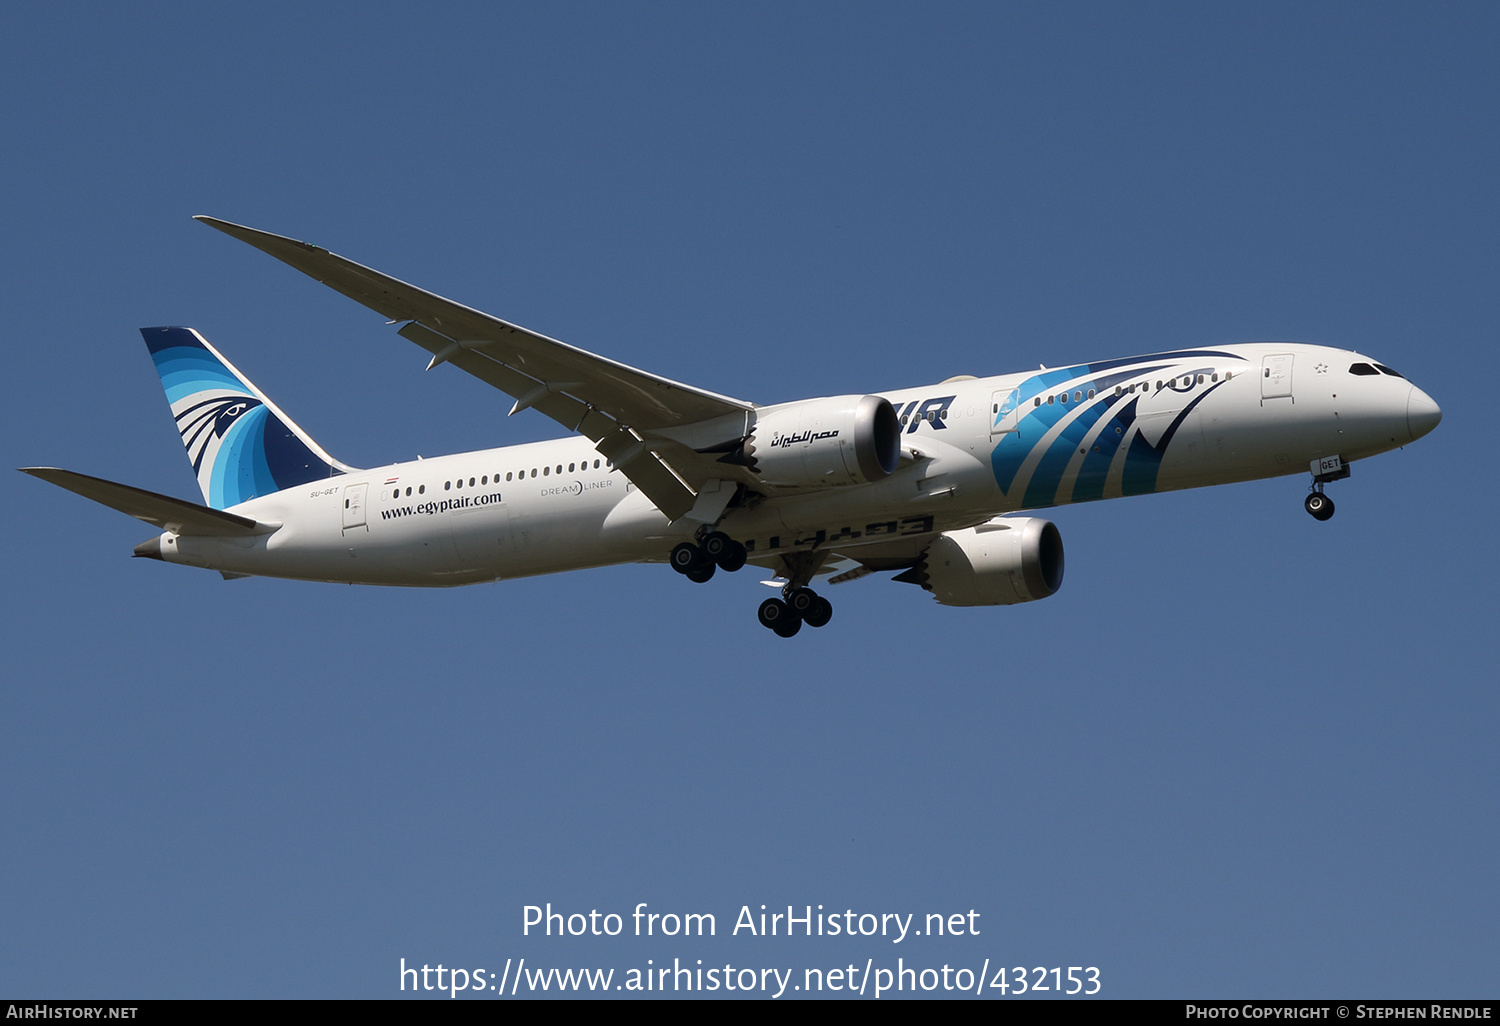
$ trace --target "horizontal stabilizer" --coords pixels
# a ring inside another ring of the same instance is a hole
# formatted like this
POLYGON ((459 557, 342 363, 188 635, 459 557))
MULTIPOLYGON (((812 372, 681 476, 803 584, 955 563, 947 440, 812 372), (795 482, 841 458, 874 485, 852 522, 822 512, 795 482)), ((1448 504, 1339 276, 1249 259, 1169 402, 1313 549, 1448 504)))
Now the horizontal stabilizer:
POLYGON ((61 469, 37 467, 19 470, 162 529, 185 535, 216 536, 250 536, 270 533, 280 525, 261 523, 245 517, 130 486, 61 469))

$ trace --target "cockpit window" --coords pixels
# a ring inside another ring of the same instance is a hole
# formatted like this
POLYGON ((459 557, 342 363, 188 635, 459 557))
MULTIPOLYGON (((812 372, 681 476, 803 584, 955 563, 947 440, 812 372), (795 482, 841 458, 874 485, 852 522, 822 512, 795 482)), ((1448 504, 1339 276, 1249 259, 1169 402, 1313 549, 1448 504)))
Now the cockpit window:
POLYGON ((1375 366, 1382 372, 1386 374, 1400 378, 1404 377, 1403 375, 1386 365, 1376 364, 1375 366))
POLYGON ((1355 363, 1349 367, 1349 373, 1359 376, 1371 376, 1378 375, 1378 372, 1373 365, 1366 363, 1355 363))

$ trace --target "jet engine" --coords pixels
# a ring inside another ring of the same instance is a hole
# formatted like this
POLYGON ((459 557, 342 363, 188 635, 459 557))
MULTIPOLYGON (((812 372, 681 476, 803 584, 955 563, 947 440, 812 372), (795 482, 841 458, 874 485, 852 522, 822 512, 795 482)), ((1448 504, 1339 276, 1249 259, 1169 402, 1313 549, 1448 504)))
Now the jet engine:
POLYGON ((916 567, 897 578, 917 583, 932 593, 940 605, 969 606, 1015 604, 1049 597, 1060 589, 1064 570, 1064 554, 1060 534, 1054 524, 1042 518, 998 518, 974 528, 942 533, 925 552, 916 567))
POLYGON ((767 484, 791 487, 826 487, 861 484, 882 480, 896 470, 900 452, 900 426, 896 412, 888 400, 877 396, 858 395, 817 399, 758 410, 754 430, 743 443, 742 458, 767 484))

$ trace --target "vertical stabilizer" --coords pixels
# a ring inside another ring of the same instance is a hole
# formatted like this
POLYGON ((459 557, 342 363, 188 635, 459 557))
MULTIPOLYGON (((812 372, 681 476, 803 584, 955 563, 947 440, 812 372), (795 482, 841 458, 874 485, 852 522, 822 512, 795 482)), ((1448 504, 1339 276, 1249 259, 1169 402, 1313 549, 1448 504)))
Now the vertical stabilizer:
POLYGON ((339 475, 353 469, 333 459, 193 329, 180 327, 157 327, 140 329, 155 364, 207 506, 222 510, 261 495, 339 475))

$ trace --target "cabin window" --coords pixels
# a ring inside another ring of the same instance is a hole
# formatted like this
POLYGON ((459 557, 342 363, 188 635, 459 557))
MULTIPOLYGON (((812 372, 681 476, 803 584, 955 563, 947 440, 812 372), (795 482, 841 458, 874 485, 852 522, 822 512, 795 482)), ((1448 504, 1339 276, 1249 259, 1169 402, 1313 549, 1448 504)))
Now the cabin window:
POLYGON ((556 472, 559 474, 563 473, 563 468, 561 464, 556 466, 556 472))
POLYGON ((1211 375, 1212 381, 1217 382, 1219 377, 1218 373, 1216 372, 1211 375))
POLYGON ((1042 400, 1039 396, 1034 399, 1034 406, 1037 407, 1041 406, 1042 400))
POLYGON ((513 472, 507 472, 505 480, 508 482, 512 480, 513 472))
POLYGON ((551 467, 543 467, 542 470, 543 476, 549 476, 551 467))
POLYGON ((1205 381, 1205 375, 1201 373, 1197 375, 1197 383, 1202 385, 1205 381))
POLYGON ((1059 397, 1059 401, 1062 403, 1066 403, 1068 400, 1068 393, 1062 393, 1059 397))
POLYGON ((445 490, 451 490, 451 481, 445 481, 445 490))
POLYGON ((480 482, 482 485, 488 483, 488 476, 486 475, 481 477, 480 482))
POLYGON ((537 477, 538 472, 536 468, 532 468, 530 472, 530 477, 533 478, 537 477))
POLYGON ((1082 397, 1081 391, 1074 391, 1073 397, 1075 402, 1081 401, 1082 397))
POLYGON ((1092 388, 1088 390, 1088 398, 1093 399, 1096 394, 1096 390, 1092 388))
POLYGON ((418 488, 418 495, 425 494, 425 485, 420 485, 418 488))
POLYGON ((575 464, 571 462, 568 466, 568 472, 570 473, 574 472, 575 468, 575 464))

